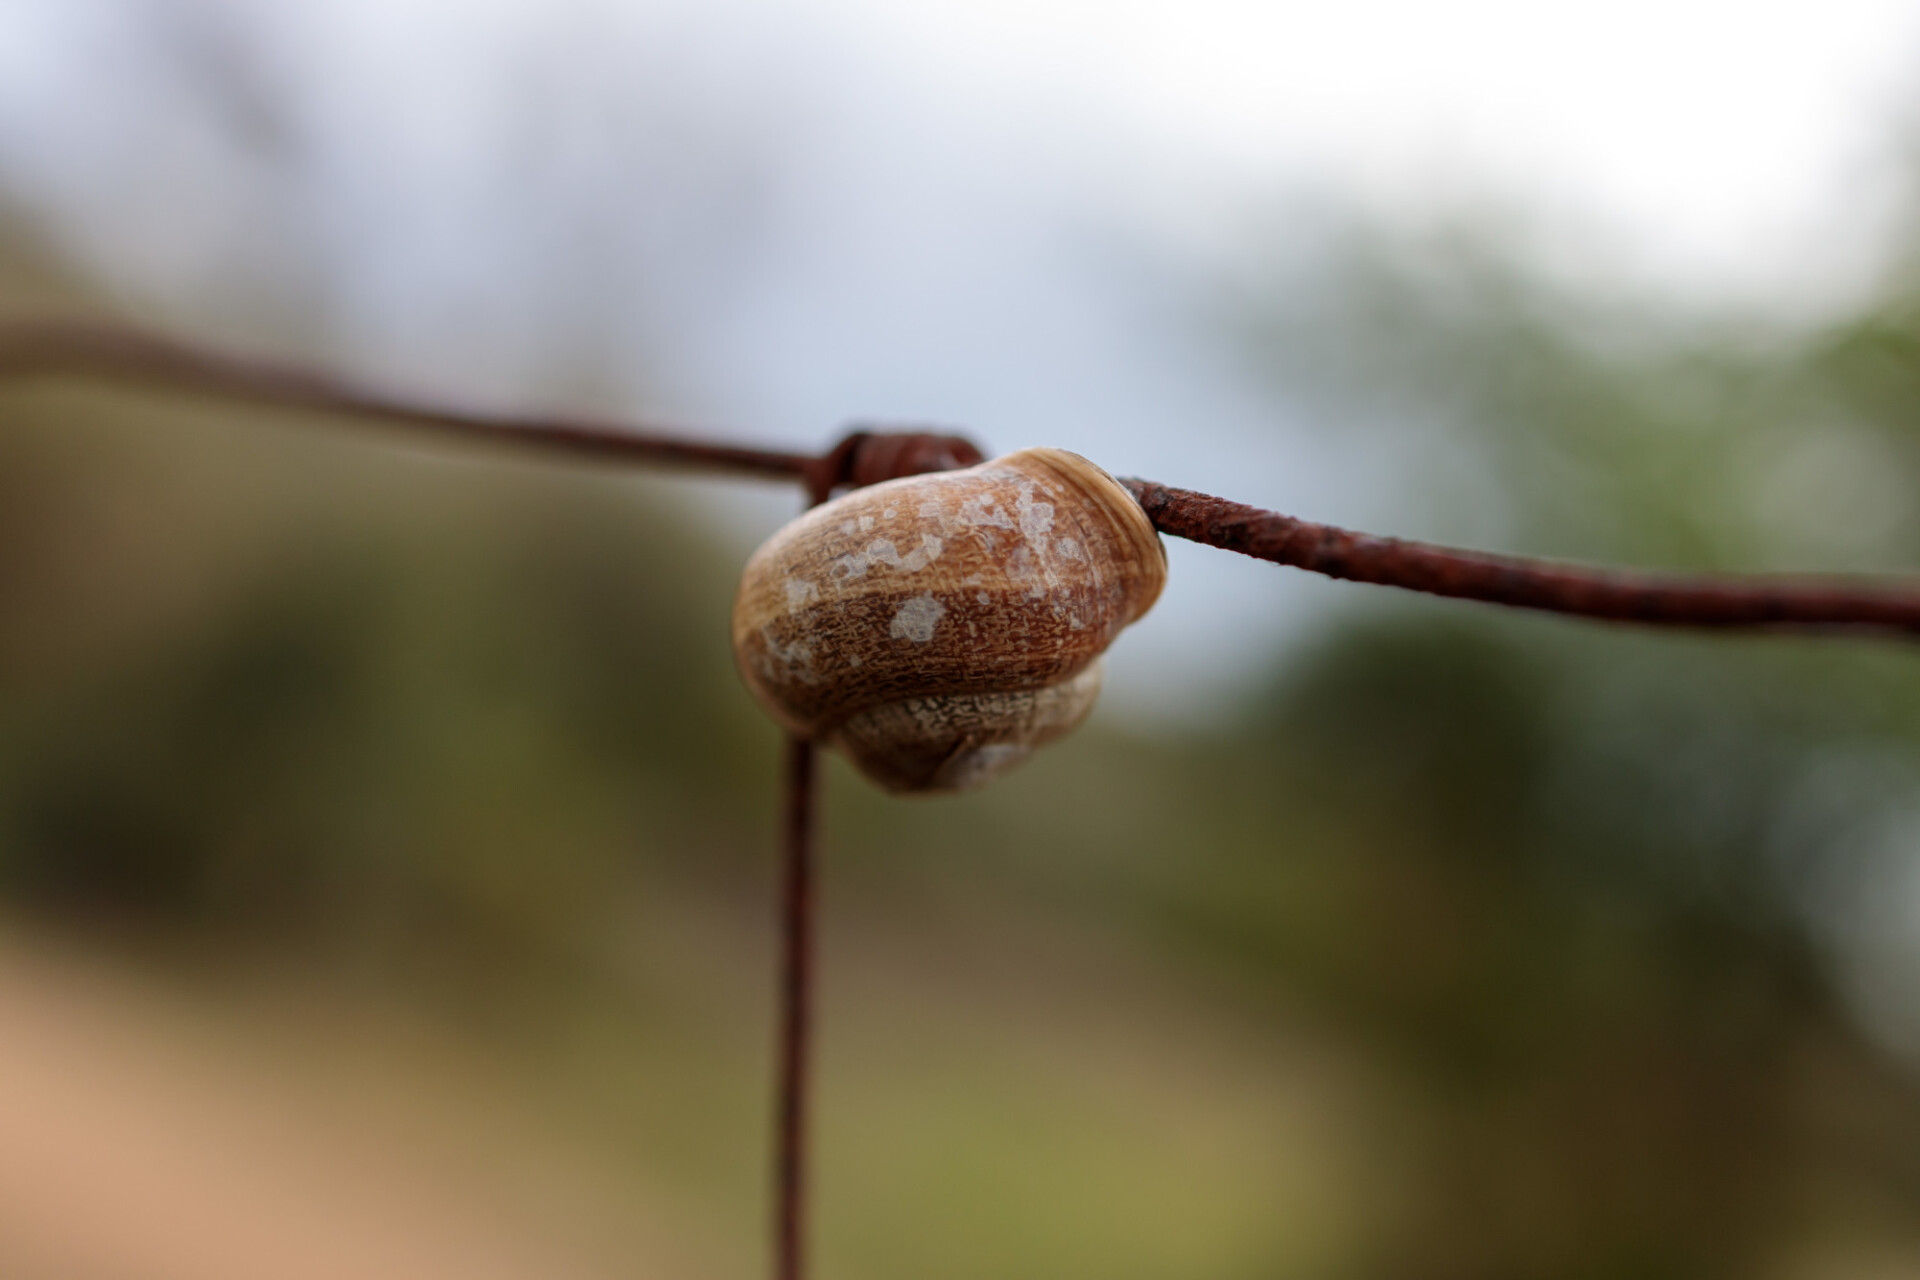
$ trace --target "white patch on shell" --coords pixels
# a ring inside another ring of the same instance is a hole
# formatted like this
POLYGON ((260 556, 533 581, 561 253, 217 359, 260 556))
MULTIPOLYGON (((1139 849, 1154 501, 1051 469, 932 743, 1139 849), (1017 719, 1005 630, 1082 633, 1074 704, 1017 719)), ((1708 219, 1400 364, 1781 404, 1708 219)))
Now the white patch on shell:
POLYGON ((788 577, 785 582, 787 609, 790 614, 796 613, 819 598, 819 591, 815 583, 804 578, 788 577))
POLYGON ((924 569, 940 556, 945 547, 942 539, 933 534, 923 534, 919 547, 903 555, 891 539, 874 539, 864 550, 852 552, 835 560, 829 574, 837 581, 845 581, 863 576, 871 566, 880 565, 910 573, 924 569))
POLYGON ((1063 537, 1057 540, 1055 544, 1055 550, 1062 558, 1070 560, 1077 560, 1081 558, 1081 548, 1076 539, 1063 537))
POLYGON ((771 680, 778 682, 784 677, 798 680, 809 685, 818 684, 820 677, 813 665, 813 653, 811 645, 799 640, 784 646, 775 639, 770 628, 762 627, 761 634, 767 652, 759 663, 762 673, 771 680), (779 664, 779 670, 775 670, 775 663, 779 664))
POLYGON ((931 640, 939 621, 946 611, 945 607, 930 595, 921 595, 907 599, 893 617, 889 630, 890 636, 924 644, 931 640))
POLYGON ((1054 523, 1054 507, 1053 503, 1035 500, 1034 494, 1037 486, 1028 483, 1022 485, 1018 505, 1019 527, 1026 538, 1044 550, 1054 523))
POLYGON ((1003 509, 997 509, 994 497, 990 494, 977 494, 962 503, 955 517, 960 525, 973 528, 986 527, 1012 529, 1016 527, 1013 518, 1003 509))
POLYGON ((896 518, 898 509, 893 506, 889 506, 883 509, 882 518, 890 520, 896 518))
POLYGON ((1020 545, 1006 559, 1004 570, 1008 578, 1018 580, 1035 576, 1038 570, 1032 547, 1028 545, 1020 545))
POLYGON ((864 515, 859 518, 859 528, 861 532, 867 532, 871 531, 877 522, 874 517, 868 515, 864 515))
POLYGON ((944 547, 943 540, 933 534, 923 534, 919 547, 902 558, 898 567, 907 572, 916 572, 926 567, 939 557, 944 547))

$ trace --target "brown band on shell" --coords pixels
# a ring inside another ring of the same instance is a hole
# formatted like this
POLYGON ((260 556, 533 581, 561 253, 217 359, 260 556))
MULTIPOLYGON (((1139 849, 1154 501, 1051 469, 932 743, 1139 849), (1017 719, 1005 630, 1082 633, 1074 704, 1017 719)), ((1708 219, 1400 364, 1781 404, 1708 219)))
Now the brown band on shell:
POLYGON ((1039 689, 912 698, 871 707, 849 718, 834 733, 831 740, 872 780, 888 791, 964 790, 998 775, 1036 749, 1074 729, 1091 711, 1100 692, 1104 663, 1097 658, 1077 674, 1039 689))

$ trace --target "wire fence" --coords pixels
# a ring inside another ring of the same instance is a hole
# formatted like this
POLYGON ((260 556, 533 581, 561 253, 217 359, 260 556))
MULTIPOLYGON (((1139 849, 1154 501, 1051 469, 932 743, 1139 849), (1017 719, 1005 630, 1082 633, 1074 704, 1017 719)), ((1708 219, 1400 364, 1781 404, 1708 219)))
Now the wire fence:
MULTIPOLYGON (((979 464, 986 455, 964 437, 926 432, 853 431, 821 454, 797 453, 715 441, 705 436, 576 419, 472 412, 375 390, 308 369, 216 353, 146 334, 88 324, 0 324, 0 382, 52 378, 140 383, 186 393, 322 413, 477 445, 493 445, 605 463, 795 481, 816 506, 840 490, 979 464)), ((1920 581, 1833 576, 1715 575, 1639 572, 1453 549, 1339 529, 1198 492, 1131 477, 1121 481, 1159 533, 1340 579, 1589 619, 1668 627, 1920 633, 1920 581)), ((817 789, 814 744, 790 736, 784 768, 772 1229, 775 1280, 805 1280, 816 893, 815 840, 817 789)))

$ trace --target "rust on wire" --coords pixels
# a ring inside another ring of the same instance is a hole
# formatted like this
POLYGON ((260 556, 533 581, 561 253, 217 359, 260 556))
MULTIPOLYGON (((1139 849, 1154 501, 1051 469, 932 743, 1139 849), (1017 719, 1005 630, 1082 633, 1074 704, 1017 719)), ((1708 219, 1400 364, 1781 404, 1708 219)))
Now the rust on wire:
POLYGON ((306 369, 212 353, 139 333, 91 325, 0 325, 0 378, 73 377, 149 383, 187 392, 284 407, 342 414, 479 441, 491 441, 618 462, 673 465, 776 477, 801 476, 814 461, 811 455, 718 444, 670 433, 640 433, 612 425, 567 418, 536 418, 463 411, 404 400, 306 369))
POLYGON ((780 974, 775 1081, 773 1196, 773 1259, 775 1280, 804 1280, 806 1265, 811 1062, 816 918, 815 906, 816 750, 811 742, 790 735, 786 746, 780 910, 780 974))
POLYGON ((714 442, 685 435, 641 430, 572 418, 496 414, 458 410, 400 398, 304 368, 210 352, 135 331, 86 324, 0 323, 0 380, 73 377, 145 383, 194 394, 375 420, 481 442, 489 441, 629 464, 672 465, 732 474, 799 479, 817 504, 839 488, 860 487, 905 476, 969 466, 984 460, 979 449, 963 437, 941 433, 855 430, 825 454, 813 455, 714 442))
MULTIPOLYGON (((1686 627, 1848 629, 1920 632, 1920 585, 1872 580, 1767 576, 1689 576, 1630 572, 1458 550, 1337 529, 1200 493, 1136 479, 1124 481, 1160 532, 1333 577, 1464 599, 1592 618, 1686 627)), ((983 454, 964 437, 930 432, 853 431, 823 455, 792 453, 576 420, 464 412, 397 398, 310 370, 218 354, 132 331, 84 324, 0 323, 0 379, 59 376, 142 381, 182 391, 369 418, 468 440, 495 441, 612 462, 660 465, 797 480, 816 504, 840 489, 976 464, 983 454)))
POLYGON ((1169 535, 1338 578, 1463 599, 1604 620, 1702 628, 1862 629, 1920 633, 1920 586, 1852 579, 1769 576, 1707 576, 1630 572, 1459 550, 1347 531, 1203 494, 1137 479, 1123 479, 1158 530, 1169 535))
POLYGON ((846 448, 845 468, 838 478, 838 484, 855 489, 903 477, 971 467, 985 460, 980 450, 966 437, 928 432, 884 432, 860 430, 847 437, 841 448, 846 448))

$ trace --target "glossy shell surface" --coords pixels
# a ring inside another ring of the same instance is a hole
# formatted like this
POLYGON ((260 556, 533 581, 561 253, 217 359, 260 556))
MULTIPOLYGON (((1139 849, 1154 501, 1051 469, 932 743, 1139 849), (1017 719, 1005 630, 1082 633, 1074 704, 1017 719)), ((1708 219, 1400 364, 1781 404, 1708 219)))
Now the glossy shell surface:
POLYGON ((781 530, 750 558, 736 599, 732 627, 735 656, 745 682, 770 713, 792 732, 836 745, 881 786, 896 791, 959 789, 985 781, 1081 721, 1098 695, 1101 655, 1120 630, 1150 609, 1165 582, 1165 553, 1139 505, 1104 472, 1077 454, 1033 448, 963 470, 911 477, 855 491, 815 509, 781 530))

